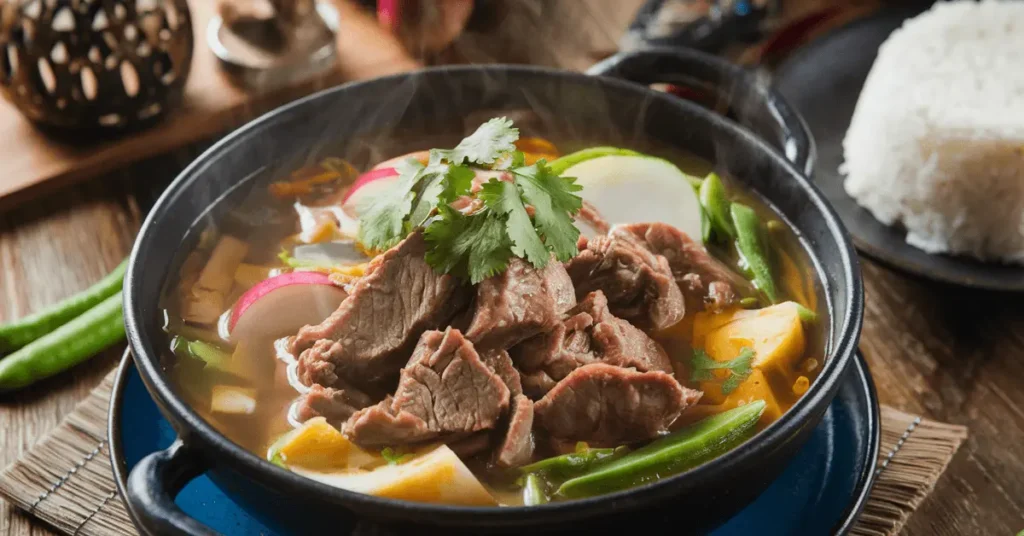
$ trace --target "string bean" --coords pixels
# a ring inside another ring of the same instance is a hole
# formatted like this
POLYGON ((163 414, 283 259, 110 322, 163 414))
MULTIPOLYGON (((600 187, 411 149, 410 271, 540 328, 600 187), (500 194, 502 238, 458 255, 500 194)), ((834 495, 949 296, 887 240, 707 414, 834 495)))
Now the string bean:
POLYGON ((127 263, 127 259, 119 264, 111 273, 84 291, 68 298, 41 311, 10 323, 0 326, 0 352, 10 352, 16 350, 49 333, 95 306, 121 289, 127 263))
POLYGON ((711 172, 702 182, 699 193, 700 204, 709 217, 711 232, 722 241, 736 238, 736 230, 733 222, 730 217, 730 205, 725 188, 718 175, 711 172))
POLYGON ((77 317, 0 360, 0 391, 17 389, 54 375, 82 362, 99 352, 124 339, 125 335, 122 306, 122 297, 119 291, 77 317))
POLYGON ((730 208, 732 220, 735 228, 737 247, 751 273, 755 284, 773 304, 778 302, 778 296, 767 248, 766 249, 760 222, 754 210, 749 207, 739 203, 733 203, 730 208))
POLYGON ((625 453, 626 448, 591 448, 583 446, 577 448, 576 452, 570 453, 541 460, 532 464, 521 467, 520 472, 524 474, 531 474, 542 473, 554 479, 566 479, 583 473, 604 461, 625 453))
POLYGON ((546 494, 543 481, 538 475, 531 473, 526 476, 523 489, 523 497, 524 505, 529 506, 537 505, 547 503, 549 499, 546 494))
POLYGON ((676 431, 624 456, 603 464, 582 475, 564 482, 555 493, 560 496, 571 498, 585 497, 622 490, 655 478, 677 473, 696 466, 725 452, 744 440, 762 415, 766 406, 764 401, 758 400, 702 420, 676 431))

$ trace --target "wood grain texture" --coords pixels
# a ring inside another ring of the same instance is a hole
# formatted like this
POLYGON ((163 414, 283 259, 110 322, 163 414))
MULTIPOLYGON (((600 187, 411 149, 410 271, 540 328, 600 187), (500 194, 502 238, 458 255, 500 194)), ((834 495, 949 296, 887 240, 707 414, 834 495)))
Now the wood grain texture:
POLYGON ((377 26, 375 19, 346 0, 336 0, 340 21, 338 40, 339 68, 334 72, 314 80, 273 92, 261 93, 240 90, 221 74, 217 60, 206 44, 206 26, 215 13, 218 2, 212 0, 190 1, 195 41, 191 73, 185 89, 184 103, 153 128, 118 138, 87 143, 71 143, 59 141, 38 130, 9 103, 0 100, 0 161, 4 161, 4 172, 0 179, 0 208, 12 206, 29 198, 138 160, 226 131, 263 112, 294 98, 344 81, 369 78, 417 68, 420 64, 409 56, 395 39, 377 26))
MULTIPOLYGON (((1024 528, 1024 303, 1017 295, 990 294, 947 287, 905 276, 864 259, 862 266, 868 294, 862 343, 883 403, 936 420, 968 425, 971 435, 935 488, 903 531, 912 536, 951 535, 1014 535, 1024 528)), ((91 284, 120 260, 129 248, 141 216, 169 178, 196 153, 194 148, 139 164, 0 213, 0 318, 10 318, 32 311, 91 284)), ((469 34, 455 46, 463 61, 526 61, 580 69, 612 50, 640 0, 518 0, 512 3, 515 24, 494 24, 485 31, 469 34)), ((74 407, 115 363, 117 348, 70 372, 16 395, 0 397, 0 464, 12 461, 74 407)), ((0 534, 35 535, 51 533, 5 505, 0 511, 0 534)))

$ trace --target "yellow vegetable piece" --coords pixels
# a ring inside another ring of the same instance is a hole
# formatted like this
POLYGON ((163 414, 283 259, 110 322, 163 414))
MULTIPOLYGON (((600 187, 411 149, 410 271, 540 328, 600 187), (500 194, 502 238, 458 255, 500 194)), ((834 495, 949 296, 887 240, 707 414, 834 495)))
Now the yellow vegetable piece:
POLYGON ((767 405, 759 423, 764 424, 770 423, 781 417, 782 412, 779 404, 762 370, 755 369, 749 377, 727 396, 721 392, 721 382, 701 382, 701 388, 704 392, 701 403, 719 405, 722 411, 734 408, 756 400, 763 400, 767 405))
POLYGON ((810 382, 806 376, 799 376, 796 380, 793 385, 792 390, 795 395, 800 396, 804 394, 808 390, 810 382))
POLYGON ((322 416, 307 421, 301 427, 290 433, 271 449, 277 450, 285 464, 291 468, 295 466, 324 471, 339 469, 354 469, 363 468, 384 463, 383 458, 377 454, 372 454, 351 443, 343 434, 332 426, 322 416))
POLYGON ((452 450, 444 444, 424 454, 406 462, 395 465, 384 465, 370 471, 324 473, 300 470, 296 472, 314 480, 345 489, 388 498, 418 502, 475 506, 496 506, 497 502, 452 450))
POLYGON ((308 236, 304 236, 304 241, 310 244, 324 242, 332 240, 340 236, 340 231, 337 224, 333 221, 325 220, 318 223, 314 229, 312 229, 308 236))
POLYGON ((712 331, 731 322, 736 319, 751 316, 755 311, 738 308, 730 308, 718 313, 712 313, 701 311, 694 315, 693 324, 693 335, 692 340, 694 347, 704 347, 707 335, 712 331))
POLYGON ((725 319, 714 318, 704 321, 716 326, 708 332, 704 341, 704 349, 713 360, 720 361, 731 360, 739 355, 742 348, 749 347, 754 350, 755 356, 752 364, 754 368, 761 369, 771 375, 778 374, 784 376, 788 376, 804 353, 806 341, 802 323, 799 317, 795 302, 786 302, 758 310, 734 312, 727 322, 721 323, 725 319))

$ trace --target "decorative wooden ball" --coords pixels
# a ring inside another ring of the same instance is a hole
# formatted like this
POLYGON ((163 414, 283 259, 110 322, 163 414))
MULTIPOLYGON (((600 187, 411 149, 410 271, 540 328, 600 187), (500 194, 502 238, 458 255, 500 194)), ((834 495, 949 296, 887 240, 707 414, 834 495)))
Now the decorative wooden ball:
POLYGON ((44 125, 67 129, 121 129, 150 123, 180 102, 189 71, 193 48, 193 31, 186 0, 5 0, 0 8, 0 88, 6 98, 31 120, 44 125))

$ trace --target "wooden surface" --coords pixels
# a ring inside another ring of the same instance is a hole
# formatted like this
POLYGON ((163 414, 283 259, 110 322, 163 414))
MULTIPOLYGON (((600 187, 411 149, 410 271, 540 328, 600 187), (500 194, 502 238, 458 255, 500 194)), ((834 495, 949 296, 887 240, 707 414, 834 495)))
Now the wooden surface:
MULTIPOLYGON (((896 273, 867 260, 862 261, 867 297, 862 343, 883 403, 938 420, 968 425, 972 433, 933 493, 910 520, 906 535, 1014 535, 1024 528, 1024 301, 1017 295, 988 294, 941 286, 896 273)), ((0 214, 0 320, 28 313, 85 287, 115 265, 129 249, 142 216, 163 187, 199 150, 194 147, 153 159, 21 205, 0 214)), ((516 45, 506 47, 515 59, 581 69, 614 46, 633 10, 640 0, 516 0, 515 23, 493 30, 516 45), (551 22, 575 20, 572 33, 551 22)), ((16 394, 0 396, 0 465, 14 460, 74 407, 116 362, 117 348, 68 373, 16 394)), ((7 506, 0 508, 0 535, 49 534, 48 530, 7 506)), ((480 36, 471 36, 457 45, 463 57, 480 60, 503 59, 499 47, 465 50, 480 36)))
POLYGON ((48 138, 7 102, 0 98, 0 160, 5 164, 0 179, 0 209, 24 200, 151 155, 160 154, 237 126, 261 112, 304 94, 348 80, 363 79, 412 69, 419 66, 388 33, 379 28, 373 15, 362 12, 348 2, 337 2, 340 22, 338 42, 339 69, 322 77, 268 93, 241 90, 220 73, 218 61, 206 44, 206 27, 215 13, 218 2, 211 0, 190 2, 195 42, 191 73, 187 83, 183 105, 151 129, 112 140, 82 145, 76 145, 48 138))

